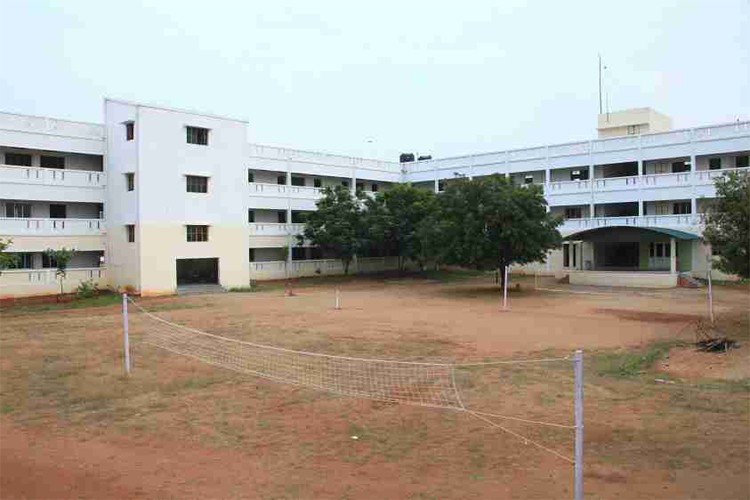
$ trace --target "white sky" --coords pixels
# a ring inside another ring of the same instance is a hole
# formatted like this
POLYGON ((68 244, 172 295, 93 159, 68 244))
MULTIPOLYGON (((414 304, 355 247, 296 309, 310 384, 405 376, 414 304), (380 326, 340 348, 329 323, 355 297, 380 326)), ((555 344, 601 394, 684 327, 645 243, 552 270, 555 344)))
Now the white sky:
POLYGON ((268 1, 78 1, 0 0, 0 110, 88 121, 102 122, 102 96, 168 105, 247 119, 250 123, 250 139, 255 142, 396 160, 400 151, 444 156, 593 138, 597 109, 597 52, 601 52, 608 67, 606 81, 611 109, 650 106, 673 117, 676 128, 750 118, 750 0, 510 1, 268 1))

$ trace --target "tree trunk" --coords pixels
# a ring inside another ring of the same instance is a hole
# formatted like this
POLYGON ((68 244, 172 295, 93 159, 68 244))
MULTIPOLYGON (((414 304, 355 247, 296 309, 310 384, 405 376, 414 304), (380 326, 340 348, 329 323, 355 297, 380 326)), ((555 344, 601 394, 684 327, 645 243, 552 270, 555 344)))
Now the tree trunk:
POLYGON ((344 268, 344 274, 347 275, 348 275, 349 267, 350 263, 350 259, 342 259, 342 261, 344 268))

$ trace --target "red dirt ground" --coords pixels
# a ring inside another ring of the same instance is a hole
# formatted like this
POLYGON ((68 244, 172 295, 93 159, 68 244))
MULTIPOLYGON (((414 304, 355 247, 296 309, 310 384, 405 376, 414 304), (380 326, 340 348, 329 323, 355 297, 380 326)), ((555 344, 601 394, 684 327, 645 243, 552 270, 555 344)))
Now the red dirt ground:
MULTIPOLYGON (((0 317, 0 360, 2 416, 0 420, 0 497, 5 498, 534 498, 570 498, 570 465, 463 414, 340 398, 232 373, 138 344, 144 325, 133 313, 135 371, 130 380, 121 376, 118 307, 39 312, 5 311, 0 317)), ((164 318, 213 333, 293 348, 372 357, 469 361, 497 357, 553 356, 581 346, 587 350, 586 498, 748 498, 748 408, 747 392, 682 390, 683 385, 663 386, 652 384, 653 376, 621 379, 600 375, 598 353, 621 347, 640 348, 653 341, 691 340, 691 325, 700 318, 705 304, 700 290, 627 291, 593 295, 524 291, 513 295, 511 312, 500 312, 497 291, 480 279, 446 284, 413 279, 341 283, 343 310, 332 310, 332 286, 299 289, 297 297, 282 297, 280 292, 154 299, 141 302, 164 318)), ((482 408, 531 418, 566 422, 570 420, 569 371, 566 366, 488 372, 485 380, 497 385, 463 386, 468 402, 482 408)), ((696 368, 703 357, 674 348, 663 371, 691 380, 718 374, 716 370, 696 368)), ((569 455, 571 434, 502 422, 506 425, 569 455)), ((736 315, 747 302, 747 290, 717 287, 717 315, 736 315)), ((722 362, 736 367, 748 353, 740 349, 722 362)), ((722 370, 719 378, 747 379, 746 371, 733 378, 722 370)))

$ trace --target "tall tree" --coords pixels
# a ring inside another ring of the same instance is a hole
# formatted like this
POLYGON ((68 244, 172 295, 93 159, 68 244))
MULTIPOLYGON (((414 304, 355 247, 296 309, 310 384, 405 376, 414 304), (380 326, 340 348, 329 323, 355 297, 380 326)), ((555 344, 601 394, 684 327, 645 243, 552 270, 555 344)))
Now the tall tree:
POLYGON ((717 194, 717 203, 708 213, 704 235, 707 241, 711 244, 713 252, 720 256, 716 266, 721 270, 729 274, 737 275, 745 279, 750 278, 750 174, 746 172, 731 172, 715 179, 715 183, 717 194))
POLYGON ((5 269, 14 268, 18 263, 18 256, 12 253, 6 251, 12 243, 12 239, 4 239, 0 238, 0 274, 5 269))
POLYGON ((341 259, 345 274, 348 274, 350 264, 355 255, 362 249, 364 241, 364 231, 362 221, 362 208, 359 196, 353 196, 349 189, 342 186, 337 186, 333 188, 327 186, 323 191, 323 197, 316 202, 317 210, 310 213, 307 217, 304 232, 297 237, 300 244, 306 240, 317 246, 325 253, 341 259))
POLYGON ((44 252, 52 262, 56 268, 56 272, 55 274, 59 281, 60 285, 60 296, 62 296, 64 292, 64 286, 63 288, 64 280, 67 275, 67 268, 69 263, 76 251, 73 249, 68 249, 64 247, 58 250, 48 249, 44 252))
POLYGON ((406 258, 419 262, 422 268, 425 258, 425 254, 420 237, 419 228, 423 221, 431 214, 435 207, 435 196, 434 192, 407 184, 397 184, 387 191, 378 192, 374 198, 367 199, 365 203, 366 208, 363 217, 368 233, 368 242, 377 248, 385 255, 396 255, 399 260, 399 270, 403 270, 406 258))
POLYGON ((472 179, 459 178, 452 180, 438 197, 437 228, 442 246, 438 258, 447 263, 488 270, 493 269, 503 269, 510 264, 525 264, 543 260, 548 250, 560 247, 562 239, 557 229, 562 220, 547 212, 546 204, 541 187, 533 185, 516 186, 507 178, 498 174, 472 179))

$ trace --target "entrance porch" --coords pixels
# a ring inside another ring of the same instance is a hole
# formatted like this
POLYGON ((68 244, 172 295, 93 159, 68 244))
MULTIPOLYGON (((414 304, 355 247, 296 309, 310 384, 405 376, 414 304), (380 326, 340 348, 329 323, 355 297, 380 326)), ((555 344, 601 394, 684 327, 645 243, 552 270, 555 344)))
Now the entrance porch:
POLYGON ((563 248, 563 268, 568 272, 571 284, 611 286, 663 288, 677 286, 679 272, 691 272, 696 244, 699 240, 699 235, 666 228, 615 227, 610 226, 583 231, 566 236, 563 248))

